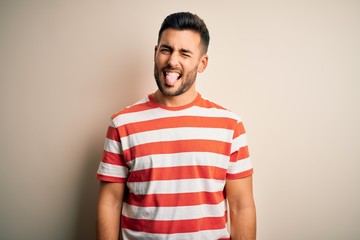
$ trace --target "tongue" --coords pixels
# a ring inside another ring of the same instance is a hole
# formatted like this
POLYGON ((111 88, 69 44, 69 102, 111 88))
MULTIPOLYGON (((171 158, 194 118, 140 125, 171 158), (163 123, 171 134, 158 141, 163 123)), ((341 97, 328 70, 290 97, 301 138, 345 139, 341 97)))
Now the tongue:
POLYGON ((179 76, 177 75, 179 74, 167 74, 166 77, 166 84, 170 86, 174 86, 176 82, 177 81, 179 76))

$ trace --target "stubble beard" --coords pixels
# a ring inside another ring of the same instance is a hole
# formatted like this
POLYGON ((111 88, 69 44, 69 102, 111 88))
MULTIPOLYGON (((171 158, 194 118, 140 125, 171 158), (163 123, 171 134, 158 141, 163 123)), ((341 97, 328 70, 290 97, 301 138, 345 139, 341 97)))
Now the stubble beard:
MULTIPOLYGON (((172 97, 174 96, 178 96, 188 91, 195 82, 197 75, 197 66, 196 66, 184 76, 183 74, 182 78, 182 82, 181 85, 180 85, 177 90, 175 86, 169 86, 165 84, 165 80, 161 81, 161 78, 164 78, 163 71, 162 69, 161 71, 155 62, 154 67, 154 77, 156 81, 158 88, 163 95, 172 97)), ((168 65, 166 68, 170 68, 168 65)))

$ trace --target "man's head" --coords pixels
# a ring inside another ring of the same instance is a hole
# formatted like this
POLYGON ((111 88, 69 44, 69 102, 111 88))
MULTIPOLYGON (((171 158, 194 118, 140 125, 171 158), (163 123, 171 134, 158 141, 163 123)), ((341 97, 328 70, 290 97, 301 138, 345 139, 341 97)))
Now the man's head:
POLYGON ((206 25, 202 19, 195 14, 194 14, 187 12, 177 12, 179 13, 175 13, 171 14, 165 18, 162 24, 158 34, 158 44, 160 40, 163 32, 163 31, 170 28, 172 29, 179 30, 191 30, 196 32, 200 34, 203 53, 204 54, 206 54, 208 49, 210 39, 209 32, 206 25))
POLYGON ((154 62, 154 76, 159 89, 164 96, 171 97, 182 95, 191 98, 196 94, 195 85, 197 74, 203 72, 207 66, 208 58, 206 53, 209 42, 209 35, 205 23, 197 16, 190 13, 175 13, 168 16, 164 21, 159 32, 159 36, 158 43, 155 47, 154 62))

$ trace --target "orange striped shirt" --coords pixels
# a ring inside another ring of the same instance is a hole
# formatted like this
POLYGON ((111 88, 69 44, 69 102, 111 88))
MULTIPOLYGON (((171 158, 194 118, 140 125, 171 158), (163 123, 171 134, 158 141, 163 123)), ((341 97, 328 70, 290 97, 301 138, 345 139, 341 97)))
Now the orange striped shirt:
POLYGON ((113 115, 107 133, 104 148, 104 154, 97 173, 98 180, 113 182, 124 182, 127 186, 122 212, 122 227, 121 231, 123 239, 231 239, 226 226, 227 220, 226 198, 224 188, 226 179, 235 179, 250 176, 253 171, 249 155, 245 131, 241 120, 238 116, 214 103, 202 98, 199 93, 197 98, 191 103, 181 107, 167 107, 159 104, 149 95, 141 101, 113 115))

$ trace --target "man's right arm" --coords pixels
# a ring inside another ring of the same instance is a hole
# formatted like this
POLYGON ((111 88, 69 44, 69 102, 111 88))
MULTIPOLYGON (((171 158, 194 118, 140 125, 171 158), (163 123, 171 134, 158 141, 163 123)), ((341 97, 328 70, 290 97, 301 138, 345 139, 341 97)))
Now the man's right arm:
POLYGON ((97 240, 115 240, 119 239, 120 225, 120 218, 123 198, 125 186, 125 183, 115 183, 105 182, 101 181, 100 188, 98 204, 97 213, 97 240))

